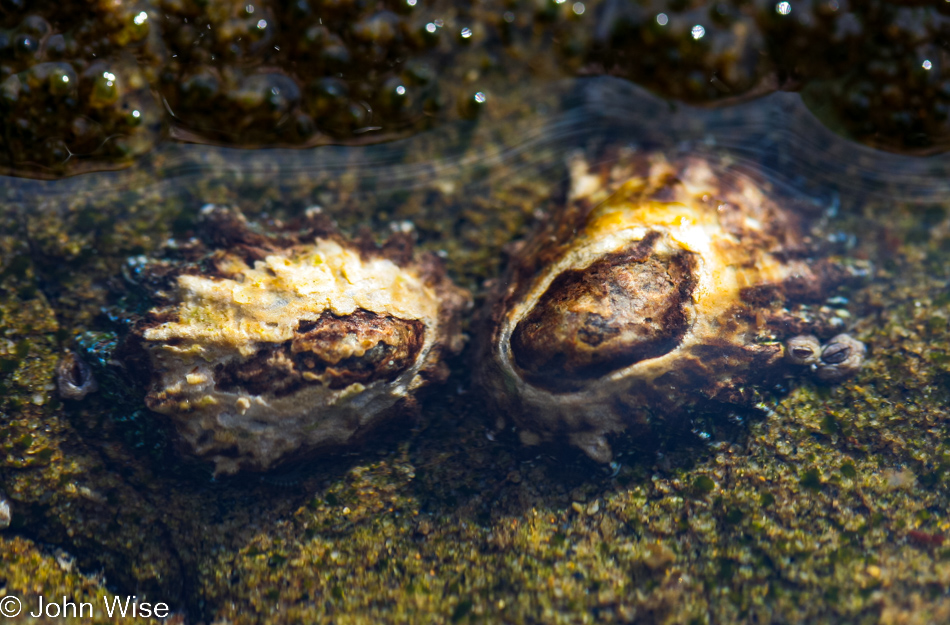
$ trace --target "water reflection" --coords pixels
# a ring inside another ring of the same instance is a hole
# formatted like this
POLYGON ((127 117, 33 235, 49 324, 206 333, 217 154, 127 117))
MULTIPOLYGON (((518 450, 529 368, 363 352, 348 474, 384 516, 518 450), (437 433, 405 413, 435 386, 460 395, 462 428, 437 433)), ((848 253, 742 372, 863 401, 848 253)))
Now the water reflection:
MULTIPOLYGON (((950 166, 950 157, 917 157, 885 153, 841 139, 815 119, 793 93, 775 93, 746 104, 720 109, 705 109, 666 102, 627 82, 607 77, 554 83, 531 92, 545 94, 526 110, 504 118, 489 115, 480 121, 457 123, 410 138, 376 146, 325 146, 313 149, 266 149, 248 150, 166 142, 126 170, 52 181, 0 177, 8 198, 29 202, 57 196, 134 190, 156 185, 184 188, 196 182, 306 188, 344 177, 353 188, 395 193, 442 181, 473 183, 531 168, 542 170, 562 167, 564 155, 575 149, 610 143, 644 149, 683 152, 726 152, 761 168, 777 181, 808 192, 879 193, 904 201, 925 202, 940 200, 949 185, 944 174, 950 166)), ((531 103, 530 93, 498 96, 531 103)))

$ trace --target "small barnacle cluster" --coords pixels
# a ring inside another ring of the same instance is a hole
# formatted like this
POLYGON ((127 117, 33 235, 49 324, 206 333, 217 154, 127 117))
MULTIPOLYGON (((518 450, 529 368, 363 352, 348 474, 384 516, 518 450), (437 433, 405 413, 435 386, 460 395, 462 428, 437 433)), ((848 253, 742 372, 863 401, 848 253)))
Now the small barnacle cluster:
POLYGON ((797 336, 789 339, 786 345, 786 353, 789 361, 797 365, 809 367, 821 379, 827 381, 839 381, 852 375, 862 366, 867 349, 863 343, 846 334, 839 334, 823 346, 814 335, 797 336))
POLYGON ((205 236, 212 248, 197 263, 157 264, 143 268, 141 278, 168 286, 155 292, 164 302, 139 321, 129 340, 152 376, 145 403, 151 410, 169 416, 186 446, 196 455, 214 460, 217 473, 232 473, 243 468, 263 470, 300 453, 353 442, 384 418, 397 413, 427 381, 442 381, 448 373, 442 357, 459 352, 463 344, 459 318, 469 302, 467 293, 451 284, 436 256, 414 253, 404 240, 392 240, 384 247, 349 242, 323 222, 277 235, 254 231, 238 212, 210 205, 203 210, 205 236))
POLYGON ((763 180, 732 166, 691 156, 672 162, 658 156, 633 154, 610 170, 591 170, 581 157, 572 162, 572 183, 566 207, 523 245, 492 299, 479 354, 479 378, 497 405, 500 416, 511 416, 521 428, 521 438, 527 443, 563 436, 594 459, 606 462, 613 456, 606 436, 698 408, 754 403, 758 388, 787 374, 790 363, 812 367, 820 379, 839 380, 856 371, 864 357, 864 345, 846 335, 838 335, 823 347, 811 334, 826 334, 834 325, 809 312, 807 304, 823 301, 834 288, 862 271, 827 257, 811 244, 802 214, 788 209, 763 180))

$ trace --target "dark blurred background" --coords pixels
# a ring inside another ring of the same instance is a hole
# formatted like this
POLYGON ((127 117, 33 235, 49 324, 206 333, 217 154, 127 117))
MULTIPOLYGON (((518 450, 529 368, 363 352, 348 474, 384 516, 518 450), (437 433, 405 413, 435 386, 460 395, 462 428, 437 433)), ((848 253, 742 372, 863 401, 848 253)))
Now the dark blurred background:
POLYGON ((714 3, 683 0, 483 0, 463 3, 446 0, 0 0, 0 173, 47 177, 126 166, 164 140, 248 147, 380 142, 456 120, 476 118, 486 106, 497 106, 514 87, 569 77, 603 74, 621 76, 675 101, 720 107, 780 90, 798 91, 811 111, 836 132, 881 149, 916 154, 937 153, 950 146, 950 73, 946 64, 950 37, 950 1, 892 2, 877 0, 722 0, 714 3))

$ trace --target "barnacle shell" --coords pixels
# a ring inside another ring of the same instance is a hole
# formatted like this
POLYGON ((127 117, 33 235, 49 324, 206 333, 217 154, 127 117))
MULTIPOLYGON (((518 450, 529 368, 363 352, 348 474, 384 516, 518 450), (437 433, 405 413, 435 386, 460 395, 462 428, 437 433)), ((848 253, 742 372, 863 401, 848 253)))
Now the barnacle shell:
POLYGON ((756 387, 788 368, 782 341, 796 334, 828 332, 799 305, 827 297, 829 289, 854 273, 844 266, 813 256, 799 217, 771 196, 767 182, 733 167, 693 157, 670 162, 661 157, 634 154, 610 171, 590 171, 582 158, 572 161, 572 183, 564 213, 552 217, 518 252, 490 305, 478 376, 502 415, 514 418, 526 443, 563 436, 599 461, 609 461, 612 453, 605 436, 658 416, 665 418, 700 405, 744 404, 756 400, 756 387))
POLYGON ((65 399, 76 400, 82 400, 88 394, 98 390, 98 383, 89 365, 73 352, 67 351, 57 365, 57 386, 60 396, 65 399))
POLYGON ((819 340, 814 335, 807 335, 803 336, 797 336, 788 340, 786 344, 786 354, 790 362, 797 365, 804 366, 809 366, 818 363, 821 353, 821 346, 819 340))
POLYGON ((851 376, 862 366, 866 352, 866 348, 864 344, 847 334, 841 334, 832 338, 821 350, 820 358, 815 364, 818 378, 829 381, 837 381, 851 376))
POLYGON ((352 244, 338 236, 298 237, 299 242, 289 246, 250 231, 239 214, 214 206, 205 210, 211 239, 222 245, 203 265, 205 272, 178 270, 171 283, 168 305, 154 310, 134 334, 148 358, 153 382, 145 400, 150 409, 170 417, 187 447, 195 454, 214 460, 217 473, 232 473, 242 468, 267 469, 280 460, 312 450, 351 442, 407 401, 427 381, 444 379, 446 370, 441 356, 461 350, 460 314, 468 302, 468 294, 451 284, 438 260, 431 255, 387 254, 382 250, 352 244))

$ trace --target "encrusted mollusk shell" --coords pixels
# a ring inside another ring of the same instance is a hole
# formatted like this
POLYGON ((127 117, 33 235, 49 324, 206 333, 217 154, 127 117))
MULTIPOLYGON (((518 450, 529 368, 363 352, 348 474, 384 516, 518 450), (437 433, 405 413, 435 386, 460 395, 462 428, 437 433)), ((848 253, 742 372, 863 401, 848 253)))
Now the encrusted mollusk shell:
POLYGON ((460 314, 468 303, 468 294, 452 285, 436 259, 421 255, 401 265, 377 252, 366 252, 337 237, 257 253, 264 258, 249 263, 241 254, 218 250, 213 257, 214 275, 178 274, 171 305, 151 312, 155 321, 140 330, 140 341, 149 357, 154 382, 145 400, 152 410, 170 416, 185 443, 196 454, 214 460, 217 473, 232 473, 242 468, 267 469, 281 459, 309 450, 351 442, 428 380, 445 377, 441 356, 461 350, 460 314))
POLYGON ((481 350, 479 378, 498 404, 500 415, 511 415, 521 428, 522 439, 530 443, 564 434, 596 460, 609 461, 612 454, 604 436, 648 420, 650 413, 667 414, 699 402, 744 403, 755 397, 751 384, 763 381, 784 362, 782 340, 807 328, 807 321, 792 314, 796 302, 819 299, 847 273, 830 262, 810 258, 798 219, 769 197, 762 183, 743 173, 693 157, 671 163, 660 157, 633 156, 627 165, 609 172, 590 172, 582 158, 572 161, 572 184, 564 214, 553 219, 518 252, 488 315, 491 328, 481 350))

